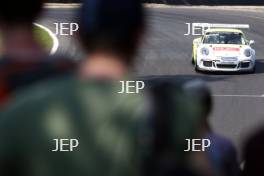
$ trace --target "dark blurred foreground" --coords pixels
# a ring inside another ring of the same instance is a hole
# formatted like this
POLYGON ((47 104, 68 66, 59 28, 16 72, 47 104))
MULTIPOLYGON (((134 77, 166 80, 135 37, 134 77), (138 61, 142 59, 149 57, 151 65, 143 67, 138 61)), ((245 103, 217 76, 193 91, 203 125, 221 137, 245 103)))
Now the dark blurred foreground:
POLYGON ((210 90, 203 82, 194 80, 180 84, 167 80, 144 80, 146 85, 145 90, 138 93, 118 93, 121 87, 120 80, 131 81, 135 80, 130 72, 145 29, 145 13, 140 0, 86 0, 79 12, 80 29, 77 38, 87 54, 77 63, 72 63, 64 56, 49 56, 35 40, 33 34, 33 23, 40 13, 43 5, 41 0, 31 0, 29 5, 19 1, 17 10, 20 14, 13 14, 13 4, 9 1, 0 8, 0 29, 3 37, 2 54, 0 61, 0 176, 7 176, 150 176, 237 176, 241 175, 248 176, 263 175, 261 163, 263 156, 263 130, 250 137, 244 148, 244 170, 240 169, 236 150, 230 140, 214 132, 209 123, 210 114, 214 107, 210 90), (211 146, 205 149, 198 144, 199 148, 192 148, 187 141, 204 140, 210 141, 211 146), (74 148, 64 148, 70 145, 54 141, 75 141, 74 148))

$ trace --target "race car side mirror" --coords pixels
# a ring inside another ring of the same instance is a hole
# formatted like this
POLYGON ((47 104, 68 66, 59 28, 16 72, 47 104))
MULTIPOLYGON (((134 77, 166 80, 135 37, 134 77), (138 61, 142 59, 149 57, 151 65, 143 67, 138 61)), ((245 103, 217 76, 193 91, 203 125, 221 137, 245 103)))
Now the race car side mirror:
POLYGON ((198 38, 197 38, 193 40, 193 44, 198 45, 201 43, 202 38, 200 37, 198 38))
POLYGON ((255 44, 255 41, 254 40, 250 40, 249 43, 249 45, 251 45, 255 44))
POLYGON ((199 41, 195 41, 192 43, 198 45, 202 42, 199 41))

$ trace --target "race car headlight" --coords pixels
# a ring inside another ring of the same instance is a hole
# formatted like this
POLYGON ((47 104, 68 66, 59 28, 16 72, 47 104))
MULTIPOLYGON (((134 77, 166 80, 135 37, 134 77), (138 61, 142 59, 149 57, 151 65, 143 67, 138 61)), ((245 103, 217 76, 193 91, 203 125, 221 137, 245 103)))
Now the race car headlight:
POLYGON ((244 54, 246 57, 250 57, 252 54, 251 50, 250 49, 246 49, 244 50, 244 54))
POLYGON ((207 48, 202 48, 201 50, 201 54, 206 56, 209 55, 209 49, 207 48))

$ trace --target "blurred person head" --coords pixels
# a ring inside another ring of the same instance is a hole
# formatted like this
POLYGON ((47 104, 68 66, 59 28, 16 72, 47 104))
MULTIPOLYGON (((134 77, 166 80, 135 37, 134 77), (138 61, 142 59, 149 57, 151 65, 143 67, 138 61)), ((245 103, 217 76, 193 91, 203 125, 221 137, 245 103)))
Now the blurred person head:
MULTIPOLYGON (((5 105, 14 93, 21 89, 27 88, 31 84, 53 77, 67 74, 73 70, 74 64, 71 60, 63 56, 55 56, 56 59, 50 57, 46 51, 46 47, 40 43, 46 31, 35 25, 32 23, 39 17, 43 4, 43 0, 11 1, 13 0, 4 0, 0 2, 0 76, 0 108, 5 105), (39 36, 35 35, 39 33, 39 36)), ((51 40, 46 37, 43 38, 47 39, 51 40)))
POLYGON ((204 172, 210 171, 214 174, 208 174, 211 175, 234 176, 237 176, 239 171, 237 158, 236 149, 233 144, 230 140, 220 135, 215 133, 211 128, 209 124, 209 119, 212 108, 212 97, 211 93, 209 89, 204 82, 197 80, 186 83, 184 86, 184 90, 191 98, 192 96, 192 100, 196 105, 196 115, 199 120, 198 125, 199 123, 199 136, 203 138, 211 140, 211 144, 205 153, 205 158, 208 162, 207 167, 200 166, 205 162, 198 161, 196 164, 198 167, 203 168, 204 172))
POLYGON ((212 110, 213 105, 211 93, 210 89, 207 87, 205 83, 199 80, 193 80, 195 81, 187 82, 184 86, 184 90, 185 88, 186 93, 190 95, 196 103, 197 114, 199 117, 202 123, 202 127, 206 129, 206 130, 210 130, 209 124, 208 120, 209 121, 210 114, 212 110))
POLYGON ((153 136, 152 139, 152 144, 149 150, 149 154, 147 157, 145 170, 147 175, 164 175, 191 175, 192 167, 187 163, 189 162, 190 152, 184 152, 187 146, 186 139, 191 139, 195 138, 198 131, 198 119, 195 113, 194 109, 193 102, 190 96, 184 92, 181 85, 175 82, 168 80, 154 80, 151 84, 150 90, 153 98, 154 105, 153 114, 154 118, 152 120, 150 124, 152 131, 153 136))
MULTIPOLYGON (((94 65, 93 70, 103 68, 103 64, 106 64, 105 68, 100 70, 110 71, 111 68, 117 72, 119 68, 123 67, 124 72, 133 63, 135 55, 140 43, 141 36, 144 30, 144 11, 140 0, 85 0, 80 13, 80 20, 79 39, 84 49, 88 55, 88 59, 84 60, 90 64, 96 62, 100 64, 100 68, 95 67, 94 65)), ((82 70, 85 74, 89 69, 85 63, 82 70)))
POLYGON ((0 5, 0 26, 1 36, 3 44, 2 49, 4 54, 13 55, 15 52, 17 56, 18 54, 30 52, 34 54, 39 52, 40 48, 34 40, 33 33, 33 23, 36 19, 40 13, 42 8, 43 2, 42 0, 30 0, 28 1, 2 1, 0 5))
POLYGON ((243 151, 243 158, 245 162, 244 167, 243 174, 241 175, 246 176, 258 176, 263 174, 264 172, 263 168, 264 150, 264 129, 262 126, 262 128, 258 130, 246 141, 243 151))

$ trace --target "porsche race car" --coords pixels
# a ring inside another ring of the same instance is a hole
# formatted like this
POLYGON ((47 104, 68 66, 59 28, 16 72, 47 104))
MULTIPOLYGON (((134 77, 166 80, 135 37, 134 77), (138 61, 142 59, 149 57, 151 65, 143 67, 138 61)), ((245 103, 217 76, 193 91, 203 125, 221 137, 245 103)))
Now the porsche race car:
POLYGON ((243 32, 239 29, 235 29, 234 27, 239 28, 249 28, 249 25, 242 25, 238 26, 234 25, 221 25, 225 27, 222 27, 218 24, 219 25, 211 25, 209 29, 205 30, 203 36, 195 39, 194 38, 193 45, 192 62, 194 63, 196 71, 214 71, 243 72, 255 72, 255 61, 256 59, 255 54, 255 50, 251 47, 255 42, 252 40, 247 40, 243 32))

